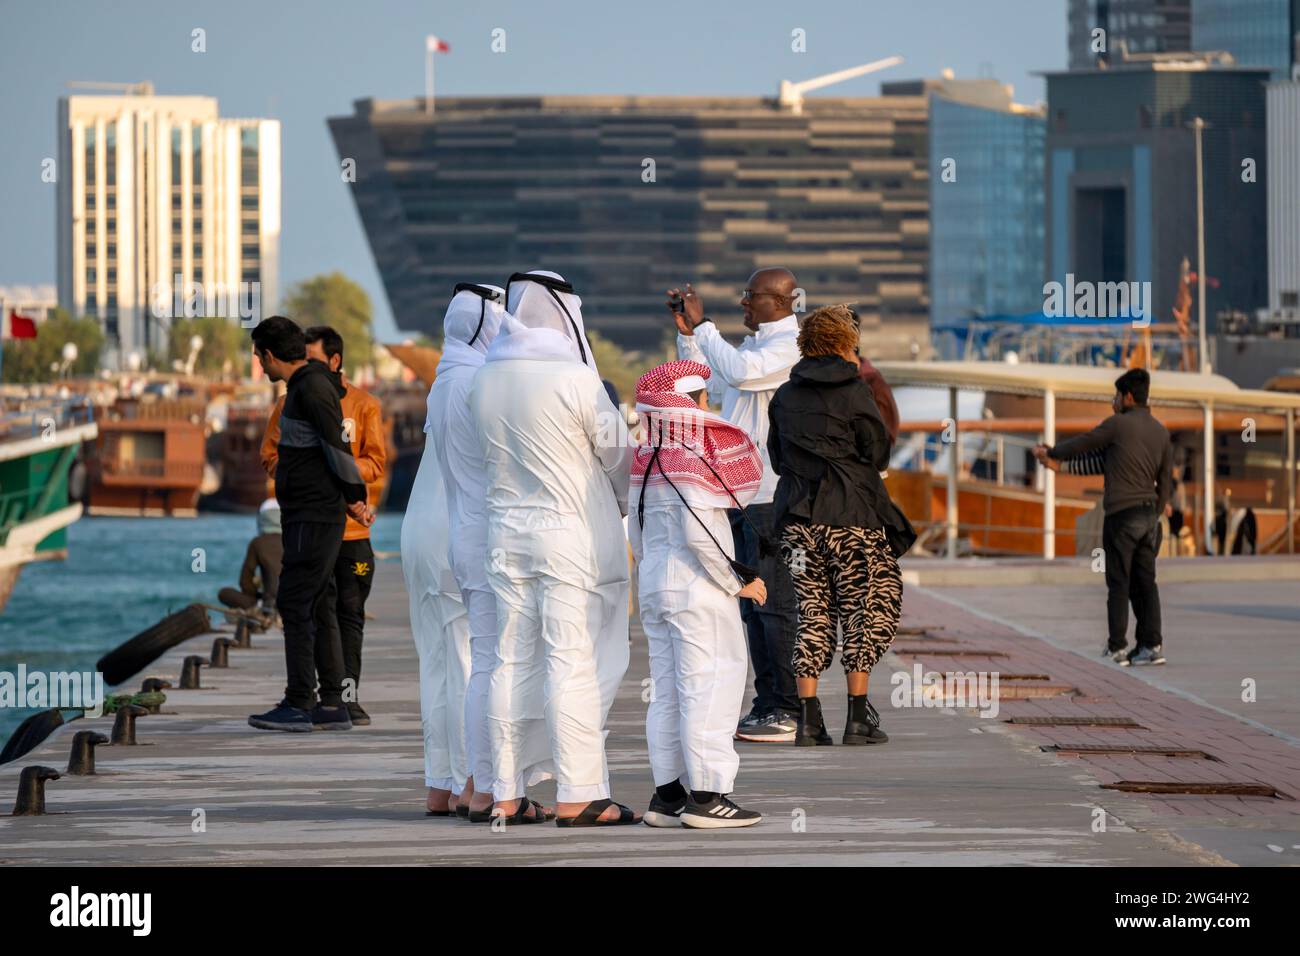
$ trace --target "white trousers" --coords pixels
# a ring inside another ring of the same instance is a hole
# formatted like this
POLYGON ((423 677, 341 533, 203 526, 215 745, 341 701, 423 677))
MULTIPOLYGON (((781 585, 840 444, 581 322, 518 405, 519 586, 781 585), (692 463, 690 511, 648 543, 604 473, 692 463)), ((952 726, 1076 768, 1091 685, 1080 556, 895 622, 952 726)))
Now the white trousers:
POLYGON ((464 704, 464 720, 468 765, 477 792, 492 793, 495 776, 493 768, 491 742, 488 730, 488 692, 492 673, 496 666, 497 630, 496 597, 491 591, 463 590, 467 610, 470 651, 470 669, 464 704))
POLYGON ((688 591, 641 592, 641 618, 648 644, 651 680, 646 729, 651 767, 656 788, 679 779, 691 790, 729 794, 733 789, 739 763, 733 740, 745 693, 748 660, 746 640, 736 600, 705 580, 699 588, 688 591))
POLYGON ((557 802, 587 802, 610 797, 605 747, 605 721, 630 660, 627 632, 628 586, 626 581, 588 589, 545 577, 514 579, 496 576, 491 581, 498 598, 498 662, 490 681, 488 711, 496 781, 493 793, 497 800, 512 800, 524 796, 529 765, 538 755, 531 751, 532 740, 550 741, 548 757, 557 782, 557 802))
POLYGON ((465 785, 468 769, 465 741, 464 701, 470 668, 470 646, 468 621, 462 603, 445 594, 427 591, 410 597, 411 628, 419 660, 421 718, 424 742, 425 786, 460 793, 465 785))

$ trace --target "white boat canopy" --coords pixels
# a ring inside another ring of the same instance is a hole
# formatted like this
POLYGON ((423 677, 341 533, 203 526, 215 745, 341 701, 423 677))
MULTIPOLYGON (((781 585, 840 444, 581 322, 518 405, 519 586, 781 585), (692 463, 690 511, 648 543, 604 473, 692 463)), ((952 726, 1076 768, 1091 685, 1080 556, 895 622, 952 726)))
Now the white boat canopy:
MULTIPOLYGON (((1055 398, 1111 398, 1114 394, 1114 381, 1126 370, 1118 368, 1023 363, 949 361, 945 362, 880 362, 875 364, 892 387, 905 386, 944 388, 949 389, 950 434, 956 442, 957 394, 962 389, 1043 397, 1043 442, 1054 445, 1056 438, 1055 398)), ((1199 407, 1203 410, 1202 501, 1201 505, 1203 545, 1210 550, 1214 509, 1214 412, 1216 408, 1275 413, 1285 416, 1285 483, 1287 508, 1288 550, 1293 550, 1296 494, 1296 413, 1300 406, 1300 393, 1241 388, 1222 375, 1159 370, 1151 372, 1150 404, 1199 407)), ((958 522, 957 508, 958 454, 948 455, 947 548, 949 558, 956 558, 958 522)), ((1044 470, 1043 557, 1055 558, 1055 473, 1044 470)))

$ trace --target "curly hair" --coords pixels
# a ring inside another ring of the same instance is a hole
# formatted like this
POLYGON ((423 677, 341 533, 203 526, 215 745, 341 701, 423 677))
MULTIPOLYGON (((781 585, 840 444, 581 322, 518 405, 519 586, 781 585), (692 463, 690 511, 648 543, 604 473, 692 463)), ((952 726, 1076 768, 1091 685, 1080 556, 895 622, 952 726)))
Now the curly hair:
POLYGON ((798 334, 797 343, 801 355, 807 358, 831 355, 841 355, 857 348, 859 337, 850 309, 844 305, 834 305, 821 308, 809 314, 805 319, 798 334))

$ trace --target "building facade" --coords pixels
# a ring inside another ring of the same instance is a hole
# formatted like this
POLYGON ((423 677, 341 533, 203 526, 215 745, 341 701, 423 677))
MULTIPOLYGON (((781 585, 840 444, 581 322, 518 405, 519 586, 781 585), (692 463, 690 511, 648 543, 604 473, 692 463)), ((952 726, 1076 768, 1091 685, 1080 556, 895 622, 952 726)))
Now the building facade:
POLYGON ((882 349, 906 355, 915 337, 924 341, 928 324, 929 220, 927 102, 925 95, 890 95, 871 98, 809 98, 798 115, 766 99, 610 96, 440 99, 431 115, 420 101, 358 101, 353 115, 329 120, 340 159, 355 164, 354 196, 399 328, 440 334, 441 317, 455 282, 502 281, 514 271, 549 267, 572 281, 583 299, 586 325, 627 348, 658 348, 672 322, 663 304, 665 289, 692 281, 724 331, 741 332, 739 294, 752 271, 779 264, 795 271, 809 309, 832 302, 856 302, 869 340, 882 349))
POLYGON ((1068 0, 1068 65, 1071 70, 1096 68, 1099 60, 1107 62, 1120 56, 1121 45, 1130 54, 1149 54, 1184 51, 1192 49, 1191 7, 1194 0, 1068 0), (1104 50, 1094 51, 1094 32, 1098 29, 1104 31, 1104 50))
POLYGON ((1192 34, 1193 48, 1199 51, 1223 50, 1231 53, 1239 66, 1266 67, 1272 71, 1274 80, 1291 79, 1300 45, 1300 0, 1194 0, 1192 11, 1192 34))
POLYGON ((1044 277, 1044 174, 1045 108, 1016 105, 1010 89, 992 80, 959 81, 941 80, 929 84, 931 249, 930 282, 931 328, 942 328, 975 316, 1027 313, 1041 308, 1044 277))
POLYGON ((1284 81, 1270 84, 1267 93, 1268 181, 1268 262, 1269 284, 1268 309, 1287 322, 1300 322, 1300 159, 1300 81, 1284 81))
POLYGON ((1070 274, 1076 282, 1151 282, 1150 319, 1155 322, 1169 322, 1184 258, 1197 262, 1196 159, 1192 121, 1199 115, 1207 125, 1203 133, 1205 230, 1207 285, 1207 323, 1212 330, 1217 312, 1232 309, 1249 313, 1267 304, 1267 176, 1265 125, 1265 70, 1214 65, 1209 58, 1190 56, 1183 59, 1131 63, 1106 69, 1048 73, 1048 127, 1046 149, 1046 257, 1048 278, 1064 284, 1070 274))
POLYGON ((146 93, 61 97, 58 108, 59 150, 57 254, 58 303, 73 314, 98 317, 106 333, 106 365, 134 364, 166 349, 172 316, 198 314, 242 317, 256 305, 259 311, 273 308, 278 292, 280 217, 280 128, 277 120, 221 118, 214 98, 158 96, 146 93))

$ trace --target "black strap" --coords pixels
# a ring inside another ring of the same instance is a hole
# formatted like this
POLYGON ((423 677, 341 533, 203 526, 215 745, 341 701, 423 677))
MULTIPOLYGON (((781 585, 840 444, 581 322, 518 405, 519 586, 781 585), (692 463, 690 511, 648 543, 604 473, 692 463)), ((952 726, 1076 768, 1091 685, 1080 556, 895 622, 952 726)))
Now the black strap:
POLYGON ((494 301, 500 301, 502 294, 493 289, 473 283, 459 283, 454 288, 453 297, 463 291, 469 291, 480 297, 480 315, 478 323, 474 332, 467 344, 472 345, 479 335, 484 323, 486 302, 490 299, 494 301))
POLYGON ((583 337, 578 328, 576 322, 565 305, 557 292, 550 286, 545 286, 552 297, 564 312, 568 319, 574 335, 579 345, 580 353, 584 365, 589 364, 587 360, 587 354, 583 337))

